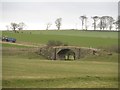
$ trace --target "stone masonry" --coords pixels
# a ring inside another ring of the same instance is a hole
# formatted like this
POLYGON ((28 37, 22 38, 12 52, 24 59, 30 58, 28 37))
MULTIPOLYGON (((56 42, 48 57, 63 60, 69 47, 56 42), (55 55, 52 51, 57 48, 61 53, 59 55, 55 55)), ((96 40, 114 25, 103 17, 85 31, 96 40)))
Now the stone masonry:
POLYGON ((86 56, 87 55, 98 55, 99 50, 91 48, 78 47, 74 46, 55 46, 53 47, 44 47, 40 48, 39 53, 40 54, 47 58, 47 59, 54 60, 58 60, 73 59, 74 60, 82 58, 86 56))

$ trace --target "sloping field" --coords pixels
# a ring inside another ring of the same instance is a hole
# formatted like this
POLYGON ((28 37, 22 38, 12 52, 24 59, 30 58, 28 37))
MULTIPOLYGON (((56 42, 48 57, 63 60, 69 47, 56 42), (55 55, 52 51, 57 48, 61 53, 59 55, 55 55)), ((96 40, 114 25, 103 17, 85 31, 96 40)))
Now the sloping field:
MULTIPOLYGON (((58 61, 51 60, 47 60, 43 57, 37 54, 36 53, 37 48, 33 47, 35 48, 19 45, 7 44, 3 44, 3 59, 2 63, 3 73, 2 72, 3 78, 3 87, 6 88, 58 88, 117 88, 118 86, 118 53, 112 51, 112 55, 91 56, 86 57, 79 60, 73 61, 64 61, 56 60, 58 61)), ((40 45, 44 45, 50 40, 58 40, 69 44, 70 45, 80 46, 87 47, 106 47, 117 46, 118 44, 117 39, 118 41, 118 36, 117 38, 118 33, 116 32, 100 32, 70 31, 23 31, 19 33, 7 32, 3 32, 3 36, 13 37, 17 39, 17 43, 40 45)))
POLYGON ((41 31, 23 31, 19 33, 9 32, 3 32, 3 36, 13 37, 17 39, 17 42, 30 43, 45 44, 50 40, 57 40, 61 41, 65 43, 68 43, 70 45, 80 46, 87 47, 106 47, 118 45, 118 32, 96 32, 90 31, 92 32, 88 31, 79 31, 77 30, 73 31, 65 30, 67 31, 62 30, 64 31, 58 31, 54 30, 52 31, 48 31, 42 30, 44 31, 39 30, 41 31))

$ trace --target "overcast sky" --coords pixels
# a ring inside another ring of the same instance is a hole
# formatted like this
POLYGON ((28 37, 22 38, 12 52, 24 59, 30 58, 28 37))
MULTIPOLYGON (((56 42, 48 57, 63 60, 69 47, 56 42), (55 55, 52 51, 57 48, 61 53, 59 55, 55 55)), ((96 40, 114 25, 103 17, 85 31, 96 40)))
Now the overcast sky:
POLYGON ((62 19, 62 24, 61 28, 64 29, 81 29, 81 20, 78 18, 82 15, 86 15, 88 18, 88 28, 92 28, 91 25, 93 20, 90 18, 95 15, 101 16, 106 15, 114 17, 114 19, 116 19, 118 15, 118 2, 9 2, 5 1, 7 2, 2 2, 0 3, 0 7, 2 7, 2 12, 0 12, 2 15, 2 25, 0 28, 1 29, 6 29, 6 25, 10 25, 11 22, 17 22, 15 23, 23 22, 27 25, 26 28, 27 29, 35 29, 39 30, 42 29, 46 29, 46 23, 51 22, 52 24, 53 25, 49 28, 52 29, 56 29, 55 23, 54 23, 57 18, 61 17, 62 19))

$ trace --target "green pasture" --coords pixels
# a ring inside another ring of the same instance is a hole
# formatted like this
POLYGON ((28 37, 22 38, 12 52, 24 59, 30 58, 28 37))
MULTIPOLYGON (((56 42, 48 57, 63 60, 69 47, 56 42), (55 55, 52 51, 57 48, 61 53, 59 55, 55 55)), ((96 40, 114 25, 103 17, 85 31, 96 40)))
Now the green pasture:
POLYGON ((3 87, 7 87, 12 88, 10 87, 25 88, 27 87, 32 88, 62 88, 60 87, 67 88, 116 88, 118 87, 117 76, 117 64, 112 62, 113 63, 103 62, 99 63, 97 62, 85 61, 77 62, 73 62, 49 61, 33 60, 16 58, 16 59, 9 58, 9 60, 6 58, 4 58, 3 67, 3 87))
MULTIPOLYGON (((12 88, 10 87, 19 88, 61 88, 117 88, 118 86, 118 65, 116 61, 103 61, 101 58, 100 60, 97 56, 97 60, 86 58, 86 60, 76 61, 59 61, 61 60, 55 61, 45 60, 33 58, 30 59, 17 57, 13 56, 14 57, 10 56, 6 57, 3 57, 3 88, 6 87, 12 88)), ((104 57, 104 60, 108 58, 104 57)), ((112 58, 116 59, 114 56, 112 58)))
MULTIPOLYGON (((42 56, 37 54, 38 48, 35 48, 10 44, 2 44, 3 48, 2 53, 2 67, 3 73, 2 71, 3 79, 2 84, 3 88, 118 88, 118 53, 112 51, 112 55, 91 56, 87 56, 78 60, 68 61, 62 60, 47 60, 42 56)), ((42 45, 46 44, 49 40, 58 40, 69 44, 70 45, 80 46, 85 47, 98 47, 96 48, 103 47, 108 47, 117 46, 118 44, 118 32, 101 32, 79 31, 75 30, 75 31, 70 30, 70 31, 65 30, 59 31, 52 30, 50 31, 22 31, 18 33, 3 31, 2 35, 4 36, 13 37, 17 39, 17 43, 29 43, 38 45, 42 45)))
POLYGON ((2 47, 10 47, 23 48, 27 48, 28 46, 17 45, 9 43, 4 43, 3 42, 2 47))
POLYGON ((50 40, 56 40, 61 41, 70 45, 78 46, 87 47, 107 47, 114 46, 118 44, 118 32, 101 32, 85 31, 73 30, 75 31, 70 30, 66 31, 68 30, 57 31, 55 30, 51 31, 53 30, 50 31, 41 30, 37 31, 21 31, 24 33, 19 32, 19 33, 10 32, 6 31, 8 32, 3 32, 2 35, 4 36, 13 37, 17 39, 17 42, 25 42, 34 43, 41 44, 45 44, 50 40))

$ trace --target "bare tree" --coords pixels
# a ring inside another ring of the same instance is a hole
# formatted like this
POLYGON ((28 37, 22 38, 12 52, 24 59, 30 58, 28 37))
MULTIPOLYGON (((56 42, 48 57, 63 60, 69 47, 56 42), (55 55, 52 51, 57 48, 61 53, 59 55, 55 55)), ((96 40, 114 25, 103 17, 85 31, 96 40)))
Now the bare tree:
POLYGON ((103 24, 103 22, 102 17, 99 17, 100 21, 98 24, 98 26, 100 29, 101 30, 102 30, 103 24))
POLYGON ((111 30, 113 28, 113 24, 115 20, 114 21, 113 17, 109 16, 108 19, 109 29, 111 30))
POLYGON ((86 31, 88 26, 87 25, 87 19, 89 18, 85 17, 85 27, 86 31))
POLYGON ((52 23, 47 23, 46 26, 47 24, 46 29, 47 30, 51 27, 52 23))
POLYGON ((22 29, 26 26, 25 23, 21 22, 18 24, 18 30, 24 30, 22 29))
POLYGON ((103 30, 106 28, 107 30, 108 24, 108 16, 102 16, 101 18, 100 16, 100 21, 98 25, 98 26, 100 29, 100 30, 104 29, 103 30))
POLYGON ((112 30, 112 24, 113 24, 111 20, 114 19, 110 16, 105 16, 105 19, 106 23, 105 21, 106 25, 106 30, 111 28, 112 30), (110 24, 111 24, 111 25, 110 26, 110 24))
POLYGON ((85 22, 85 27, 87 27, 87 18, 84 14, 83 16, 80 16, 79 19, 81 19, 82 23, 82 30, 84 29, 83 26, 84 28, 84 24, 85 22))
POLYGON ((11 28, 15 33, 16 31, 17 27, 18 29, 18 24, 16 23, 11 23, 11 28))
POLYGON ((91 18, 94 20, 93 27, 94 25, 94 29, 95 31, 97 27, 96 23, 99 19, 99 17, 98 16, 95 16, 91 18))
POLYGON ((106 27, 106 31, 108 27, 108 18, 110 17, 106 16, 104 16, 102 17, 103 21, 103 31, 106 27))
POLYGON ((60 30, 62 18, 57 18, 55 22, 56 26, 58 29, 59 30, 60 30))

